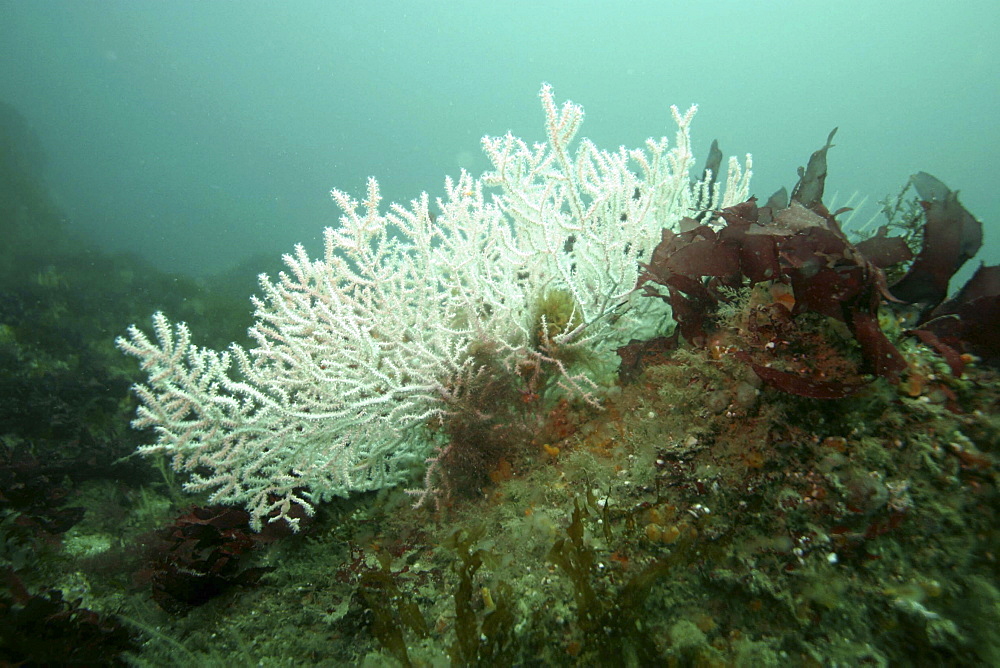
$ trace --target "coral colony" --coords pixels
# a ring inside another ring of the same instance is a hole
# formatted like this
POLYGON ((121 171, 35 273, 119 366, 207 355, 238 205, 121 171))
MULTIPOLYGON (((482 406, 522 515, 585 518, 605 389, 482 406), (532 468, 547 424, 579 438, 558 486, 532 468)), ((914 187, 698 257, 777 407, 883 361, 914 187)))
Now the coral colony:
POLYGON ((301 515, 333 497, 400 484, 426 473, 416 503, 460 495, 473 469, 502 464, 502 445, 515 430, 535 428, 523 406, 553 406, 565 398, 599 405, 619 380, 683 340, 745 363, 764 383, 790 394, 815 398, 844 398, 876 376, 898 384, 907 364, 880 325, 880 306, 887 302, 920 304, 920 324, 912 336, 937 349, 959 373, 965 344, 983 333, 974 316, 997 312, 992 268, 960 301, 941 306, 949 278, 978 248, 982 229, 944 185, 928 175, 913 177, 926 209, 925 245, 892 292, 883 270, 913 257, 905 240, 880 233, 863 243, 851 243, 822 201, 828 143, 813 155, 791 196, 777 196, 760 208, 749 195, 750 161, 730 159, 723 188, 716 182, 722 157, 716 149, 698 181, 688 135, 695 109, 672 113, 678 128, 674 141, 649 139, 641 149, 605 151, 578 135, 583 108, 568 102, 558 107, 547 84, 540 90, 548 142, 531 146, 511 135, 482 140, 493 169, 477 179, 467 173, 445 181, 445 196, 432 208, 428 195, 381 211, 378 182, 370 178, 364 203, 334 189, 333 198, 343 212, 339 226, 325 229, 323 258, 314 260, 298 245, 276 280, 261 274, 250 351, 234 344, 225 352, 197 348, 186 325, 154 315, 155 342, 133 325, 117 346, 140 360, 149 380, 135 389, 141 401, 134 427, 155 429, 156 441, 139 452, 169 455, 174 469, 188 474, 187 490, 211 492, 210 502, 245 505, 255 529, 281 518, 298 530, 301 515), (860 358, 817 359, 804 349, 816 332, 801 324, 811 317, 836 320, 860 348, 860 358), (718 320, 726 305, 744 319, 719 328, 718 320))
POLYGON ((117 345, 139 359, 150 380, 135 388, 142 402, 134 427, 154 427, 158 441, 141 449, 142 454, 167 453, 176 470, 190 473, 189 490, 211 490, 213 502, 245 504, 258 530, 265 519, 283 518, 295 527, 294 504, 311 514, 314 503, 355 491, 378 489, 405 481, 439 444, 433 428, 462 409, 463 400, 490 382, 487 374, 508 374, 523 379, 523 392, 536 396, 566 393, 594 402, 613 379, 619 361, 614 350, 631 340, 667 332, 669 309, 636 291, 637 278, 664 228, 672 228, 694 205, 717 209, 746 199, 750 170, 731 159, 725 191, 710 192, 710 182, 692 182, 689 131, 695 108, 682 115, 672 108, 678 130, 672 148, 666 138, 648 141, 643 149, 603 151, 586 139, 574 146, 584 109, 568 102, 558 108, 547 84, 541 91, 548 143, 531 146, 513 135, 482 140, 494 169, 477 179, 464 172, 455 180, 448 178, 435 215, 426 192, 407 207, 395 203, 381 213, 378 182, 371 178, 363 204, 336 189, 331 194, 343 213, 339 227, 326 229, 324 258, 312 261, 302 246, 283 258, 289 269, 274 280, 261 274, 262 298, 254 298, 257 320, 250 333, 259 346, 248 351, 236 345, 222 353, 193 346, 188 328, 159 313, 154 316, 155 343, 133 325, 117 345))

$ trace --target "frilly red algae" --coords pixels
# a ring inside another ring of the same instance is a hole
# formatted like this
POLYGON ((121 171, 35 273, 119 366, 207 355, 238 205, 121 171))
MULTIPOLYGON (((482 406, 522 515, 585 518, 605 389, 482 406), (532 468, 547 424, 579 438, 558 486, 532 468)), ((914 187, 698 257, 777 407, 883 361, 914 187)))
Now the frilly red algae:
POLYGON ((926 220, 923 230, 923 245, 906 275, 891 287, 893 295, 905 302, 923 305, 925 315, 946 297, 950 280, 966 261, 975 256, 982 244, 982 225, 959 203, 957 191, 952 191, 939 180, 927 173, 921 172, 910 178, 921 200, 926 220))
POLYGON ((949 365, 959 349, 964 349, 983 358, 988 363, 994 365, 1000 364, 1000 341, 996 335, 1000 330, 1000 265, 987 266, 982 265, 953 298, 941 304, 931 312, 928 319, 915 334, 933 334, 948 350, 949 365))
MULTIPOLYGON (((822 201, 827 172, 826 159, 836 128, 822 148, 814 152, 793 190, 790 203, 782 191, 771 198, 766 207, 758 207, 755 198, 711 214, 681 221, 678 233, 665 229, 638 284, 650 296, 665 300, 672 306, 678 334, 695 346, 708 347, 713 337, 712 325, 720 305, 734 302, 739 291, 763 282, 790 287, 790 319, 811 312, 844 323, 861 350, 861 371, 897 384, 908 363, 878 323, 880 306, 914 305, 920 310, 923 328, 909 332, 943 355, 955 375, 960 375, 964 362, 959 351, 969 348, 990 361, 1000 358, 1000 351, 993 335, 1000 323, 1000 268, 984 266, 952 301, 940 307, 952 276, 982 245, 982 225, 958 202, 957 193, 923 171, 911 177, 924 209, 923 244, 915 258, 902 237, 889 237, 886 226, 856 245, 847 238, 835 216, 847 209, 831 214, 822 201), (883 270, 913 260, 902 278, 889 287, 883 270)), ((764 360, 758 350, 730 345, 764 382, 784 392, 821 399, 846 397, 864 385, 856 378, 828 378, 777 368, 771 364, 781 340, 766 341, 770 355, 764 360)), ((639 343, 621 349, 628 359, 640 360, 639 343)), ((785 327, 785 336, 796 329, 785 327)))
MULTIPOLYGON (((704 345, 709 336, 705 326, 718 304, 732 300, 733 291, 769 280, 791 286, 793 296, 792 317, 811 311, 844 322, 858 342, 870 373, 896 381, 906 362, 877 326, 878 306, 886 295, 885 279, 879 267, 864 256, 845 236, 834 218, 823 209, 825 216, 804 208, 799 202, 783 210, 758 209, 754 198, 718 213, 723 227, 717 231, 705 224, 680 234, 665 231, 640 282, 648 294, 670 302, 682 336, 696 345, 704 345), (648 283, 657 283, 667 288, 666 296, 648 283)), ((857 384, 796 377, 785 372, 771 370, 758 373, 767 382, 792 393, 818 398, 844 397, 856 388, 857 384)))

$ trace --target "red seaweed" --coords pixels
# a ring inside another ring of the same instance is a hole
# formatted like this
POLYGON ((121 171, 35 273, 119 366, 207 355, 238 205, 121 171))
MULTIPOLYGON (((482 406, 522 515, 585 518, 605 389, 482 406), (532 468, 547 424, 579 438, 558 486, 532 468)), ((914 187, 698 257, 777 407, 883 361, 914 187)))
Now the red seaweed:
POLYGON ((924 319, 946 297, 950 280, 966 261, 972 258, 982 245, 982 225, 960 203, 956 192, 949 189, 936 178, 922 171, 910 178, 922 200, 921 204, 925 211, 926 222, 924 226, 923 245, 908 272, 891 287, 892 294, 900 300, 910 303, 923 305, 924 319))
MULTIPOLYGON (((776 304, 761 311, 788 336, 797 334, 791 320, 809 311, 844 323, 860 348, 864 372, 897 384, 908 363, 878 325, 881 305, 915 304, 920 308, 919 329, 909 331, 943 356, 955 375, 961 374, 965 363, 959 350, 968 349, 991 361, 1000 361, 1000 267, 982 267, 953 300, 943 304, 951 277, 982 245, 982 225, 959 202, 956 193, 924 171, 910 177, 925 212, 922 248, 915 258, 903 238, 888 236, 888 225, 871 237, 852 245, 841 229, 835 215, 822 203, 827 173, 827 151, 833 146, 834 128, 823 147, 813 153, 788 199, 783 190, 770 198, 766 207, 758 207, 754 197, 734 206, 680 221, 678 233, 665 229, 636 287, 670 304, 681 335, 694 346, 707 347, 713 339, 711 328, 719 304, 733 301, 735 290, 768 281, 789 287, 791 309, 784 318, 773 320, 776 304), (908 272, 889 288, 883 269, 913 260, 908 272)), ((841 398, 862 387, 853 379, 820 378, 761 364, 760 350, 734 350, 765 382, 785 392, 818 399, 841 398)), ((633 361, 631 374, 638 368, 643 349, 633 346, 625 350, 633 361)), ((776 362, 775 338, 771 337, 770 360, 776 362)))

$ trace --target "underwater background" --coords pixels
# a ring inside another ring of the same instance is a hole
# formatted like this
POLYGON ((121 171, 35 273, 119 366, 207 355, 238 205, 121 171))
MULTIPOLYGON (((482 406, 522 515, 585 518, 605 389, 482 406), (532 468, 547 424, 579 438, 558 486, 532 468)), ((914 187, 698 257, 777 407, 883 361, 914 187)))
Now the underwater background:
MULTIPOLYGON (((763 198, 792 180, 805 152, 839 125, 829 191, 845 199, 856 191, 873 202, 898 190, 910 174, 923 168, 962 192, 964 203, 982 219, 996 219, 1000 204, 989 167, 1000 149, 997 125, 1000 9, 986 0, 943 4, 929 1, 763 2, 526 2, 482 3, 404 2, 19 2, 0 2, 0 96, 25 116, 46 150, 48 180, 71 228, 85 233, 105 248, 139 252, 159 268, 200 275, 226 270, 255 253, 281 254, 299 241, 315 252, 321 228, 337 220, 327 193, 334 187, 360 196, 367 176, 378 177, 387 201, 408 201, 422 191, 440 194, 444 175, 486 168, 478 140, 510 131, 529 140, 543 140, 534 96, 543 81, 588 110, 585 134, 600 146, 638 146, 648 137, 672 133, 669 106, 700 105, 692 131, 698 156, 717 138, 725 155, 754 154, 754 191, 763 198)), ((1000 260, 1000 241, 991 238, 983 252, 986 262, 1000 260)))
MULTIPOLYGON (((698 164, 715 138, 725 155, 753 154, 752 190, 760 199, 797 182, 799 169, 837 126, 823 200, 830 210, 861 202, 854 223, 861 224, 884 209, 919 251, 920 206, 896 196, 914 173, 927 171, 960 195, 962 207, 983 223, 983 245, 950 282, 955 292, 980 264, 1000 264, 1000 192, 990 171, 1000 150, 1000 7, 994 2, 504 2, 169 2, 0 0, 0 661, 33 665, 1000 665, 997 512, 1000 389, 992 319, 955 350, 910 334, 920 314, 885 308, 875 322, 907 362, 899 375, 866 369, 865 338, 813 312, 779 325, 795 361, 851 390, 835 400, 786 379, 764 378, 760 311, 796 298, 778 290, 749 292, 719 306, 711 345, 643 348, 621 374, 620 388, 602 412, 565 400, 527 406, 512 398, 502 448, 454 474, 475 491, 420 510, 399 490, 326 503, 298 534, 250 531, 243 510, 207 506, 203 497, 187 494, 166 460, 128 457, 153 436, 130 429, 139 367, 114 347, 114 338, 160 309, 193 326, 197 344, 220 349, 247 338, 258 272, 276 273, 295 242, 319 254, 323 227, 337 223, 331 187, 362 198, 368 176, 378 177, 386 202, 441 195, 445 175, 487 169, 479 138, 511 132, 533 142, 546 138, 536 95, 543 81, 588 111, 582 134, 606 149, 674 133, 668 106, 700 105, 691 130, 698 164)), ((448 433, 456 441, 487 442, 474 427, 448 433)))

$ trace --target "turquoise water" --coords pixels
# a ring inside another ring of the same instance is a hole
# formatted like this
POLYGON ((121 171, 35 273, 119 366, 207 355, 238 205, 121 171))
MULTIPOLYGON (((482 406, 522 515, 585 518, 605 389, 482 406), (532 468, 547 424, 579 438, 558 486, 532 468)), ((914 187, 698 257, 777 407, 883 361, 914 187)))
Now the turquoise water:
MULTIPOLYGON (((839 126, 829 193, 863 193, 873 202, 897 190, 914 171, 926 170, 961 192, 966 206, 987 222, 1000 216, 1000 202, 989 167, 1000 148, 995 112, 1000 104, 1000 50, 995 47, 1000 8, 987 0, 945 4, 927 1, 845 2, 663 2, 345 3, 65 2, 12 0, 0 4, 0 97, 27 117, 46 145, 52 185, 73 225, 109 248, 137 251, 163 268, 207 275, 259 252, 281 254, 298 241, 316 249, 320 228, 337 220, 327 192, 335 187, 361 196, 367 176, 378 177, 387 200, 407 201, 422 191, 440 195, 444 175, 485 168, 478 139, 511 131, 531 141, 544 138, 536 96, 542 81, 554 85, 558 99, 571 99, 589 112, 583 132, 602 146, 638 146, 647 136, 673 135, 668 106, 701 105, 693 129, 696 155, 702 156, 716 137, 726 155, 754 154, 754 191, 763 198, 795 178, 795 169, 834 126, 839 126)), ((1000 259, 999 235, 989 235, 984 260, 1000 259)))

